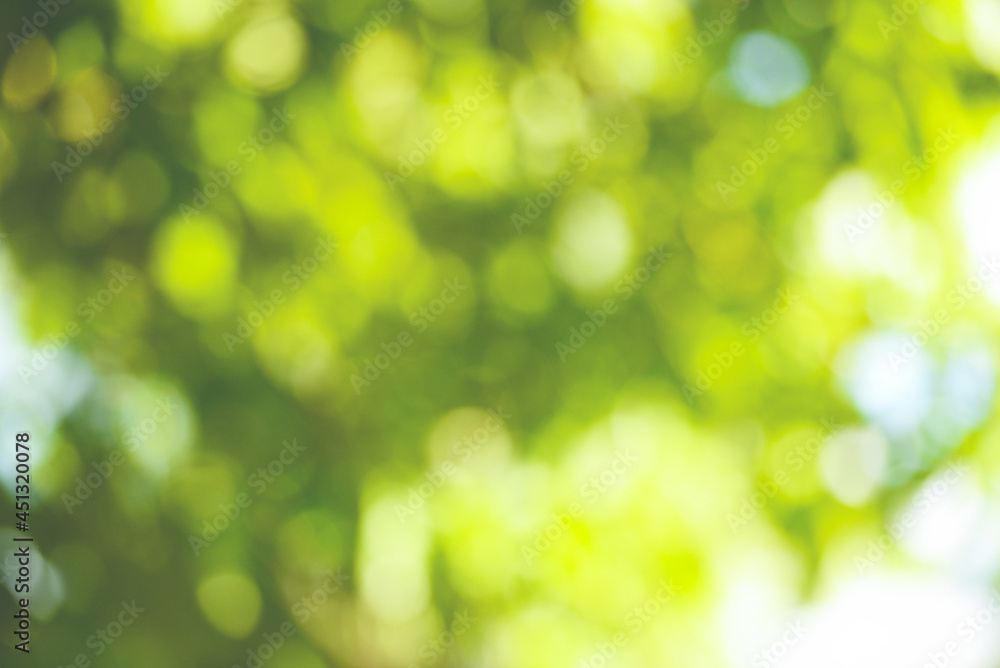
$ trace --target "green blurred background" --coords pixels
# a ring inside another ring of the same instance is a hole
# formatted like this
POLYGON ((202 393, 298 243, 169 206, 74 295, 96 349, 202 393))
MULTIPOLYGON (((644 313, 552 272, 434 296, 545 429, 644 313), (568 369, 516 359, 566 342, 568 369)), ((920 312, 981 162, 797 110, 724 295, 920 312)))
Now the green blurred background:
POLYGON ((1000 254, 1000 6, 993 0, 702 1, 268 0, 7 0, 0 9, 0 423, 4 440, 2 555, 13 545, 14 433, 29 431, 32 445, 32 655, 12 651, 13 569, 3 562, 4 666, 210 667, 437 666, 920 666, 953 639, 961 649, 949 666, 1000 666, 1000 634, 986 625, 967 642, 958 624, 991 594, 1000 564, 996 387, 1000 254))

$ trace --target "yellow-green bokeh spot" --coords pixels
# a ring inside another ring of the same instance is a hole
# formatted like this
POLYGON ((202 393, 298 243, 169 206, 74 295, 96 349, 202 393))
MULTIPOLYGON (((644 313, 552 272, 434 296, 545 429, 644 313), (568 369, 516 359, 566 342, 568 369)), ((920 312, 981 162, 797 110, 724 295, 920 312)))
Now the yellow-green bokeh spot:
POLYGON ((230 307, 236 275, 239 249, 238 242, 226 228, 212 217, 197 215, 187 223, 181 218, 174 218, 160 227, 153 243, 153 274, 157 285, 169 298, 177 309, 186 315, 196 318, 207 318, 220 314, 230 307))
POLYGON ((57 65, 55 53, 44 36, 39 35, 20 46, 19 50, 8 59, 3 75, 2 88, 3 100, 13 110, 27 110, 33 108, 49 91, 56 77, 57 65))
POLYGON ((197 587, 197 600, 204 616, 219 632, 232 638, 245 638, 255 629, 260 618, 261 610, 261 596, 257 585, 245 575, 237 572, 222 572, 202 580, 197 587))
POLYGON ((245 26, 227 45, 225 56, 227 73, 234 82, 260 92, 274 92, 288 87, 298 78, 305 60, 306 38, 303 30, 298 22, 283 12, 268 12, 245 26))

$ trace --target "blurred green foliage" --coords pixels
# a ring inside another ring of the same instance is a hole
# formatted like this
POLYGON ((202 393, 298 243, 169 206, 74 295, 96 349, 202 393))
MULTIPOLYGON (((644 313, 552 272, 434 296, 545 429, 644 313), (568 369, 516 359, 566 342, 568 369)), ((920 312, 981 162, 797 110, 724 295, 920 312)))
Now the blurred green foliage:
POLYGON ((762 2, 395 0, 354 4, 337 0, 17 0, 0 7, 5 43, 0 53, 0 245, 3 437, 27 430, 34 441, 32 527, 39 553, 32 665, 70 665, 80 653, 98 666, 241 666, 289 620, 296 630, 265 662, 274 667, 458 665, 537 667, 582 665, 600 642, 626 631, 619 665, 736 665, 719 616, 750 580, 774 600, 808 602, 879 533, 900 503, 958 451, 987 480, 1000 461, 981 445, 993 431, 996 311, 991 291, 948 299, 993 247, 996 207, 980 195, 996 175, 998 25, 981 3, 766 0, 762 2), (949 316, 902 366, 869 350, 886 336, 908 336, 940 308, 949 316), (133 599, 145 610, 105 651, 87 641, 133 599), (629 616, 666 582, 677 591, 648 621, 629 616), (427 644, 451 627, 459 639, 441 652, 427 644), (340 568, 347 582, 327 587, 340 568))

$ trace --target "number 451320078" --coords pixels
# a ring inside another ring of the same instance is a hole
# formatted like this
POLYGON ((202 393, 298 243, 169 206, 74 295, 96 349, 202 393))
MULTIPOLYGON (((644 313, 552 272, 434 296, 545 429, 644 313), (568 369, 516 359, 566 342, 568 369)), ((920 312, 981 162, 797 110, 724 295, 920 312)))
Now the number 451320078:
POLYGON ((16 468, 17 475, 15 479, 16 489, 16 510, 19 511, 16 515, 20 521, 26 522, 28 517, 30 486, 29 468, 30 451, 28 443, 30 436, 26 433, 18 433, 16 437, 16 451, 15 455, 17 463, 16 468))

